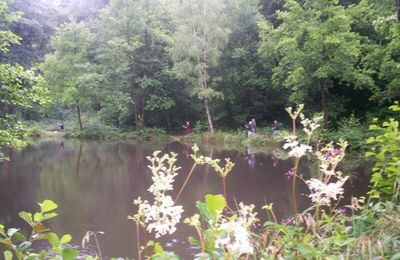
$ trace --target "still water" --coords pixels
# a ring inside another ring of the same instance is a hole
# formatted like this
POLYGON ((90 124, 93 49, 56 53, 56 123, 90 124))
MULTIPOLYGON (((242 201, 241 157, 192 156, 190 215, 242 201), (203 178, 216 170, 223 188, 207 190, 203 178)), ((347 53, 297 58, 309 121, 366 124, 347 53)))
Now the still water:
MULTIPOLYGON (((35 212, 38 208, 37 203, 49 198, 60 205, 56 212, 60 215, 47 222, 47 226, 60 235, 67 233, 73 236, 73 245, 79 246, 83 237, 87 231, 103 231, 104 235, 98 236, 103 257, 136 257, 135 224, 126 217, 137 213, 132 201, 139 196, 150 200, 150 195, 147 190, 151 184, 151 176, 146 158, 156 150, 178 153, 177 165, 182 167, 174 185, 176 194, 193 164, 190 155, 191 147, 177 142, 157 145, 103 142, 52 139, 42 141, 34 145, 30 145, 21 151, 8 153, 11 161, 0 164, 0 222, 7 227, 24 227, 18 216, 19 211, 35 212)), ((233 209, 240 202, 247 204, 255 204, 261 220, 267 218, 261 207, 268 203, 273 203, 277 218, 282 219, 293 214, 293 197, 291 191, 291 183, 286 173, 294 166, 291 160, 280 160, 282 152, 279 147, 271 147, 260 153, 244 147, 240 151, 208 146, 200 149, 199 154, 216 158, 231 158, 235 166, 226 181, 228 205, 233 209)), ((221 179, 209 166, 198 166, 194 172, 180 198, 178 204, 183 205, 185 211, 182 220, 196 213, 195 203, 199 200, 203 201, 206 194, 223 194, 223 187, 221 179)), ((174 251, 189 259, 194 252, 187 243, 187 237, 196 233, 184 224, 180 224, 176 233, 160 240, 168 250, 174 251)), ((299 182, 295 196, 298 210, 305 209, 309 204, 307 187, 299 182)), ((358 179, 346 185, 346 198, 353 194, 359 196, 365 192, 366 183, 358 179)), ((310 167, 304 161, 300 168, 300 173, 309 171, 310 167)))

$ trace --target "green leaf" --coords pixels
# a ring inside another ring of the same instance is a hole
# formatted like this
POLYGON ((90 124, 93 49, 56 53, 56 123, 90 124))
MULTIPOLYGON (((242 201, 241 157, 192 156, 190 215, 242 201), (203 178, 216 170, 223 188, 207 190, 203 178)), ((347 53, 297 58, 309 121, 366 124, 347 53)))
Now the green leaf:
POLYGON ((5 252, 4 250, 3 256, 4 254, 4 259, 7 260, 12 260, 13 256, 12 252, 11 252, 7 250, 5 252))
POLYGON ((41 205, 39 202, 40 208, 41 206, 41 211, 42 213, 51 211, 57 208, 58 206, 57 204, 50 200, 46 200, 41 203, 41 205))
POLYGON ((19 245, 18 244, 18 248, 22 251, 26 250, 32 246, 32 242, 28 241, 26 241, 24 242, 19 245))
POLYGON ((12 246, 12 242, 10 238, 6 238, 4 239, 0 239, 0 243, 5 245, 8 246, 12 246))
POLYGON ((190 244, 194 245, 198 247, 201 247, 201 242, 193 237, 194 236, 190 236, 188 239, 189 243, 192 243, 190 244))
POLYGON ((26 237, 21 233, 20 232, 16 232, 14 235, 14 237, 20 241, 21 242, 22 242, 26 241, 26 237))
POLYGON ((212 217, 209 211, 208 210, 207 204, 199 201, 197 201, 196 204, 196 206, 199 210, 200 215, 207 221, 211 219, 212 217))
POLYGON ((52 212, 50 213, 44 213, 42 216, 41 221, 47 220, 55 217, 58 216, 58 213, 52 212))
POLYGON ((154 248, 154 252, 157 254, 161 254, 159 255, 163 254, 164 250, 162 246, 158 243, 155 243, 154 248))
POLYGON ((0 234, 5 234, 4 231, 4 226, 0 224, 0 234))
POLYGON ((38 222, 34 224, 33 227, 33 231, 37 233, 39 233, 44 232, 48 230, 42 223, 38 222))
POLYGON ((70 242, 72 240, 72 236, 70 234, 66 234, 62 236, 61 241, 60 239, 61 244, 66 244, 70 242))
POLYGON ((25 211, 21 211, 23 212, 19 212, 19 216, 23 219, 31 226, 33 226, 33 223, 32 214, 25 211))
POLYGON ((41 221, 42 217, 42 213, 38 212, 34 213, 34 222, 37 222, 41 221))
POLYGON ((62 254, 62 259, 65 260, 75 260, 78 255, 78 251, 74 249, 70 248, 64 248, 62 251, 61 256, 62 254))
POLYGON ((7 234, 10 238, 17 232, 20 230, 15 228, 10 228, 9 230, 8 228, 7 234))
POLYGON ((52 233, 48 233, 47 236, 48 240, 53 247, 58 247, 60 243, 59 239, 57 235, 58 234, 52 233))
POLYGON ((207 194, 205 197, 206 202, 208 211, 213 214, 220 213, 222 212, 226 205, 226 201, 224 197, 220 195, 215 195, 207 194))

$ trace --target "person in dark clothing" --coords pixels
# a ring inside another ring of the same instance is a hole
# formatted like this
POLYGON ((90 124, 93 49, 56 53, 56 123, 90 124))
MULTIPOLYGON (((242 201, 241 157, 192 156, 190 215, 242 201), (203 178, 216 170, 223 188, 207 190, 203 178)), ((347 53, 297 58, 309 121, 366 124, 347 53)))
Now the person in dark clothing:
POLYGON ((59 127, 61 132, 65 131, 64 130, 64 123, 62 122, 59 127))
POLYGON ((184 134, 190 134, 192 133, 192 129, 191 125, 189 121, 186 121, 184 125, 182 126, 184 129, 184 134))
POLYGON ((276 120, 274 120, 273 132, 272 134, 273 138, 275 136, 279 133, 280 129, 280 123, 276 120))
POLYGON ((247 129, 247 136, 250 137, 254 135, 256 131, 256 123, 255 118, 252 118, 252 120, 248 122, 250 123, 245 124, 245 128, 247 129))

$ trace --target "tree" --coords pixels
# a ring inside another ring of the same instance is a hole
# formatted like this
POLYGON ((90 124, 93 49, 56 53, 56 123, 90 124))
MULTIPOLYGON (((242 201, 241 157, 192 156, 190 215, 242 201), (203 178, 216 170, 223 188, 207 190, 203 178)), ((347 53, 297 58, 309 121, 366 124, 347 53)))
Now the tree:
POLYGON ((168 84, 164 84, 164 80, 171 77, 168 71, 171 63, 168 53, 167 48, 171 41, 171 17, 167 10, 166 1, 158 1, 142 0, 134 2, 127 0, 113 0, 102 12, 96 26, 96 36, 100 46, 97 55, 99 63, 102 64, 100 73, 104 76, 106 82, 103 90, 103 96, 109 96, 105 93, 112 93, 114 101, 108 98, 104 99, 104 109, 109 108, 109 105, 119 103, 121 112, 128 110, 129 105, 133 113, 133 120, 137 129, 143 129, 145 121, 145 111, 160 110, 166 110, 175 105, 174 101, 169 95, 168 84))
POLYGON ((174 61, 174 71, 178 77, 185 80, 188 85, 203 103, 208 123, 209 131, 214 135, 214 126, 209 103, 212 98, 222 98, 222 93, 216 91, 212 88, 213 82, 217 77, 210 77, 210 70, 217 67, 222 49, 226 44, 229 31, 225 22, 226 15, 225 4, 222 0, 211 1, 203 0, 191 0, 178 3, 176 6, 177 28, 174 34, 174 44, 171 49, 172 57, 174 61))
MULTIPOLYGON (((19 147, 24 144, 23 137, 23 125, 19 120, 19 116, 14 113, 15 109, 20 107, 27 108, 31 107, 33 103, 38 103, 43 104, 49 101, 45 98, 46 90, 43 86, 43 79, 31 70, 25 70, 19 65, 2 64, 0 66, 0 149, 7 147, 19 147)), ((0 29, 0 52, 7 52, 10 44, 18 41, 19 37, 7 30, 0 29)), ((17 16, 10 14, 6 1, 0 2, 0 22, 3 24, 13 22, 17 16)), ((2 152, 0 150, 0 160, 4 159, 2 152)), ((0 28, 4 28, 2 25, 0 28)))
POLYGON ((11 12, 20 14, 20 18, 12 23, 8 24, 7 29, 22 38, 19 43, 11 46, 8 53, 0 54, 0 59, 1 59, 10 63, 17 63, 27 68, 34 66, 35 64, 44 60, 44 56, 49 52, 48 45, 50 38, 54 33, 58 22, 59 15, 54 4, 50 1, 38 0, 34 1, 28 0, 16 0, 11 3, 10 8, 11 12))
POLYGON ((55 52, 51 55, 47 56, 45 62, 42 66, 43 73, 48 82, 49 87, 55 96, 55 100, 67 106, 75 107, 80 130, 84 129, 81 117, 81 106, 93 103, 95 99, 95 95, 100 78, 96 71, 94 64, 91 63, 91 48, 93 36, 88 27, 82 22, 78 23, 74 22, 64 25, 59 28, 56 34, 52 39, 52 47, 55 52))
POLYGON ((224 99, 219 102, 215 102, 211 105, 214 112, 214 119, 221 125, 237 128, 243 126, 244 122, 248 121, 250 116, 255 118, 260 122, 266 122, 280 116, 284 110, 287 96, 287 90, 280 88, 274 88, 270 80, 272 67, 266 66, 257 51, 259 39, 259 34, 258 23, 262 18, 258 4, 258 0, 235 0, 229 1, 227 19, 230 32, 227 43, 222 52, 219 64, 216 70, 210 72, 211 75, 222 75, 215 85, 215 89, 223 93, 224 99))
POLYGON ((260 25, 261 32, 260 53, 270 62, 276 62, 277 66, 273 70, 273 80, 275 84, 284 86, 291 91, 290 101, 298 103, 308 102, 312 104, 314 100, 319 100, 324 116, 324 126, 328 125, 330 108, 340 105, 337 101, 340 97, 333 98, 337 102, 330 105, 329 97, 334 95, 332 89, 338 86, 338 84, 349 85, 356 89, 371 89, 375 86, 372 78, 361 69, 360 64, 362 49, 362 38, 359 34, 352 31, 352 26, 354 21, 348 8, 339 4, 338 0, 310 0, 300 1, 288 0, 285 5, 286 10, 278 12, 278 18, 282 23, 276 28, 265 22, 260 25))

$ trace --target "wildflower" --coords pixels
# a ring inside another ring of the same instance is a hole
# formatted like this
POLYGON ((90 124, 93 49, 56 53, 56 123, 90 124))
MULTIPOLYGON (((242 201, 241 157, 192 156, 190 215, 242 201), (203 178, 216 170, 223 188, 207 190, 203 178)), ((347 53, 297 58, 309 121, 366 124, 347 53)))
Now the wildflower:
POLYGON ((287 107, 286 110, 289 114, 292 119, 295 120, 299 115, 301 111, 304 107, 304 104, 300 104, 299 103, 298 108, 296 111, 292 112, 292 107, 287 107))
POLYGON ((150 234, 154 229, 155 233, 155 237, 158 238, 166 234, 173 234, 176 230, 176 224, 178 224, 181 218, 181 214, 184 212, 182 206, 174 206, 174 202, 170 196, 163 196, 163 198, 156 203, 152 205, 144 203, 139 206, 139 212, 142 212, 144 216, 145 222, 147 225, 147 230, 150 234))
POLYGON ((291 136, 284 138, 286 139, 286 143, 282 146, 285 150, 289 148, 291 149, 288 153, 289 156, 299 158, 303 156, 308 152, 310 152, 312 151, 312 147, 308 145, 300 144, 299 143, 296 139, 296 136, 291 136))
POLYGON ((149 233, 154 231, 156 238, 158 238, 166 234, 173 234, 176 230, 176 224, 180 221, 183 210, 182 206, 174 206, 174 203, 171 197, 164 193, 173 189, 173 182, 178 173, 176 172, 181 168, 175 166, 177 154, 175 153, 165 154, 161 157, 158 156, 160 151, 154 152, 152 157, 147 157, 151 164, 148 166, 151 170, 153 183, 148 190, 150 192, 154 195, 154 201, 152 205, 147 201, 143 201, 140 197, 134 201, 134 204, 139 206, 138 213, 135 215, 129 218, 143 226, 147 226, 147 230, 149 233))
POLYGON ((315 154, 317 155, 318 159, 320 162, 320 171, 327 175, 327 176, 340 175, 340 173, 336 172, 336 168, 340 161, 344 158, 345 154, 344 152, 347 147, 347 142, 343 141, 341 141, 337 144, 340 148, 334 147, 334 146, 332 142, 328 144, 319 151, 318 150, 315 154))
POLYGON ((339 195, 343 194, 344 190, 343 191, 343 186, 348 177, 349 176, 345 176, 347 177, 341 178, 335 183, 332 183, 326 184, 316 179, 307 180, 306 182, 308 186, 312 193, 309 196, 313 202, 319 205, 325 205, 330 206, 332 200, 337 200, 339 195))
POLYGON ((300 113, 301 123, 303 126, 303 131, 307 134, 308 138, 308 141, 310 141, 310 139, 314 131, 320 126, 319 122, 323 119, 323 116, 314 116, 311 120, 307 118, 305 118, 304 114, 300 113))
POLYGON ((254 251, 251 241, 251 235, 247 228, 236 221, 230 221, 232 222, 227 222, 220 225, 219 230, 224 233, 224 237, 218 238, 215 242, 216 248, 218 248, 226 250, 230 253, 239 256, 243 254, 252 254, 254 251))
POLYGON ((258 215, 256 214, 258 213, 254 212, 255 205, 254 204, 248 205, 244 205, 241 201, 239 204, 239 217, 238 221, 240 221, 245 226, 249 228, 254 224, 260 220, 256 217, 258 215))
POLYGON ((190 225, 188 226, 193 226, 195 227, 200 225, 200 216, 198 214, 194 214, 192 217, 188 218, 187 217, 184 221, 184 223, 190 225))

